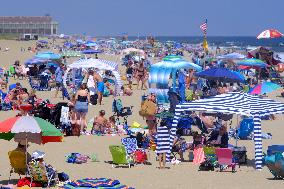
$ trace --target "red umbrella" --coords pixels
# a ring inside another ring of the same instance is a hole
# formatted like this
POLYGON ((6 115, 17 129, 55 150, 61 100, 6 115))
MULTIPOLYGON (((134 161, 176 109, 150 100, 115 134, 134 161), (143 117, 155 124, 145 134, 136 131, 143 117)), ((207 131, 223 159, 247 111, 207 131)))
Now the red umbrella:
POLYGON ((257 37, 257 39, 264 39, 275 38, 279 38, 283 36, 283 34, 277 30, 275 29, 270 29, 266 30, 260 33, 257 37))

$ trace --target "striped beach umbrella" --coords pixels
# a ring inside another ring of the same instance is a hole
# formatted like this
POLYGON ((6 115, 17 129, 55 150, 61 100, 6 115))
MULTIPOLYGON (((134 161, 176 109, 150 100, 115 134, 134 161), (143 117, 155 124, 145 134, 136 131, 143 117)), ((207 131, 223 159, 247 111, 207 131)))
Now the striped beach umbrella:
POLYGON ((250 90, 249 91, 248 93, 251 94, 266 94, 272 92, 281 88, 281 86, 277 84, 270 82, 264 82, 262 83, 261 83, 257 85, 250 90))
POLYGON ((275 29, 269 29, 267 30, 266 30, 260 33, 257 37, 257 39, 263 39, 278 38, 283 37, 283 34, 277 30, 275 29))
POLYGON ((63 138, 63 135, 60 130, 59 130, 53 125, 47 121, 43 119, 37 117, 29 116, 18 116, 20 117, 16 117, 10 118, 0 123, 0 138, 2 139, 11 140, 13 137, 16 142, 26 141, 38 144, 44 144, 50 142, 62 142, 63 138))
POLYGON ((247 66, 251 68, 264 68, 268 66, 268 65, 261 60, 254 58, 248 58, 250 59, 246 59, 241 61, 236 64, 239 66, 247 66))

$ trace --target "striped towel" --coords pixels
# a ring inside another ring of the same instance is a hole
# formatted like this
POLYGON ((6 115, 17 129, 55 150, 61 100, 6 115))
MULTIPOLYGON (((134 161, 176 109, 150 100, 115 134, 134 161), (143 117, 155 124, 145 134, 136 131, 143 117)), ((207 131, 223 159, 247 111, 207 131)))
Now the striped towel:
POLYGON ((75 180, 77 181, 72 181, 64 185, 61 189, 68 189, 87 188, 91 188, 108 189, 131 189, 131 188, 124 185, 121 185, 119 181, 117 180, 102 178, 84 178, 86 179, 75 180))

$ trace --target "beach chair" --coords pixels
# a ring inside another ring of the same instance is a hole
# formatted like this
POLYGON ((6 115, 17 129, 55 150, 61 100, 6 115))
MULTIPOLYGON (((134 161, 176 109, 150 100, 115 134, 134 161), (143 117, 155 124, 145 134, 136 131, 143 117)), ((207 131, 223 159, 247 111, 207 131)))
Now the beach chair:
POLYGON ((129 137, 121 139, 121 141, 125 148, 127 152, 127 154, 132 154, 138 149, 137 142, 136 138, 130 138, 129 137))
POLYGON ((208 160, 215 166, 217 163, 217 159, 215 149, 215 147, 211 147, 205 146, 207 147, 203 147, 203 149, 205 156, 206 160, 208 160))
POLYGON ((46 167, 44 163, 37 161, 31 161, 28 165, 29 175, 30 173, 31 180, 30 187, 32 184, 32 182, 39 182, 46 186, 47 183, 47 187, 51 187, 50 186, 52 182, 57 182, 57 174, 55 170, 51 171, 51 173, 49 174, 46 167))
POLYGON ((21 151, 14 150, 9 152, 8 153, 8 154, 10 162, 11 168, 10 172, 9 181, 10 181, 12 173, 15 173, 19 175, 19 176, 21 180, 21 175, 26 175, 27 168, 26 163, 26 157, 25 153, 21 151))
POLYGON ((237 163, 234 162, 233 153, 232 154, 232 149, 226 148, 216 148, 215 150, 217 158, 218 164, 220 168, 220 172, 224 170, 225 168, 225 167, 229 166, 227 167, 232 167, 232 171, 233 173, 236 172, 235 168, 237 164, 237 163))
POLYGON ((127 154, 125 147, 121 145, 120 146, 116 145, 110 145, 109 148, 110 151, 112 156, 112 167, 114 167, 116 165, 128 165, 129 169, 130 168, 132 167, 130 166, 134 164, 133 158, 127 154))

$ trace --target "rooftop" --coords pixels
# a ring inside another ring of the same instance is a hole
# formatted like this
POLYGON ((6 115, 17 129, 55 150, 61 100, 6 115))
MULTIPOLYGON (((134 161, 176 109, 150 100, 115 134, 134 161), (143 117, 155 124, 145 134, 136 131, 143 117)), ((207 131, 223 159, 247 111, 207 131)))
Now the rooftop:
POLYGON ((0 23, 39 23, 52 22, 52 20, 53 20, 51 16, 0 16, 0 23))

